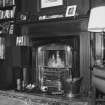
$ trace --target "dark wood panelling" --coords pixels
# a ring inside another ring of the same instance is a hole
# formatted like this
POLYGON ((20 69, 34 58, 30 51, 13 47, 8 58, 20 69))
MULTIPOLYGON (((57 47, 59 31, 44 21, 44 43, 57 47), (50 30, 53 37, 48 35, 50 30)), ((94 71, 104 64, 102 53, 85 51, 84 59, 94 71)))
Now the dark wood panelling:
POLYGON ((71 5, 77 5, 77 10, 76 11, 78 15, 86 15, 88 13, 89 9, 89 4, 90 6, 89 0, 68 0, 68 6, 71 5))
MULTIPOLYGON (((40 10, 40 14, 44 14, 42 15, 46 14, 44 15, 49 14, 60 14, 58 13, 65 14, 66 12, 66 6, 69 5, 67 6, 73 5, 77 5, 77 14, 80 15, 86 15, 88 13, 90 6, 89 0, 65 0, 66 2, 67 3, 63 5, 65 6, 58 6, 53 8, 43 9, 40 10)), ((21 12, 29 12, 36 15, 37 13, 38 12, 39 12, 38 0, 21 0, 21 12)))
POLYGON ((32 56, 31 51, 31 47, 24 46, 22 47, 21 48, 21 59, 22 67, 26 67, 24 66, 29 67, 33 66, 31 65, 32 59, 30 58, 32 58, 31 54, 32 56))
POLYGON ((94 7, 104 5, 105 7, 105 0, 92 0, 92 7, 94 7))
POLYGON ((17 47, 12 47, 12 55, 13 59, 12 57, 13 62, 12 60, 12 66, 15 67, 20 67, 31 66, 31 48, 30 47, 22 46, 24 47, 20 46, 15 46, 17 47))
POLYGON ((37 0, 21 0, 21 12, 27 12, 31 13, 35 15, 37 14, 37 0))
POLYGON ((88 94, 90 86, 90 33, 88 32, 82 32, 80 35, 80 64, 81 76, 83 76, 83 91, 87 92, 87 94, 88 94))
POLYGON ((11 85, 12 81, 12 48, 10 47, 6 47, 5 59, 0 62, 0 89, 7 89, 8 88, 9 89, 11 85))
POLYGON ((16 2, 15 1, 16 5, 16 12, 22 11, 21 10, 22 4, 22 0, 15 0, 16 2))
POLYGON ((12 55, 13 59, 12 66, 15 67, 20 67, 21 65, 21 48, 19 47, 12 47, 12 55))

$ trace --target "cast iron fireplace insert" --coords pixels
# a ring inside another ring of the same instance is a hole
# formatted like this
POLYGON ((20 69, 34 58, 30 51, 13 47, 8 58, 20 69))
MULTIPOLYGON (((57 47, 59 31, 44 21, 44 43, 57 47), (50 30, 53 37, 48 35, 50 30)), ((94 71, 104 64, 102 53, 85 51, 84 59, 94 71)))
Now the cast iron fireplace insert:
POLYGON ((42 91, 46 91, 46 89, 53 93, 62 93, 63 91, 62 85, 61 81, 72 75, 73 78, 77 78, 80 77, 80 71, 79 66, 80 66, 79 62, 80 58, 79 53, 79 36, 71 36, 66 38, 67 37, 45 38, 41 38, 37 40, 34 41, 33 51, 34 57, 33 56, 34 65, 36 69, 35 78, 36 83, 38 86, 42 91))

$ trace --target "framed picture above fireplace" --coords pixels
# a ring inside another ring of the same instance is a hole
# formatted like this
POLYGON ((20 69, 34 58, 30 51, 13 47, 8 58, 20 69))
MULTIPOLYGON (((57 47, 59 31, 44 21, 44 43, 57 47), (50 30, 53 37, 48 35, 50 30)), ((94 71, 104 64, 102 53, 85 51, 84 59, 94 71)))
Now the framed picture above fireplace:
POLYGON ((50 15, 62 13, 65 11, 67 3, 67 0, 37 0, 38 4, 37 10, 38 10, 39 15, 49 15, 50 13, 50 15))
POLYGON ((76 7, 78 6, 74 5, 71 5, 73 6, 68 6, 66 12, 66 17, 75 16, 76 12, 76 7))
POLYGON ((53 7, 56 6, 63 5, 63 0, 40 0, 41 6, 41 8, 53 7))

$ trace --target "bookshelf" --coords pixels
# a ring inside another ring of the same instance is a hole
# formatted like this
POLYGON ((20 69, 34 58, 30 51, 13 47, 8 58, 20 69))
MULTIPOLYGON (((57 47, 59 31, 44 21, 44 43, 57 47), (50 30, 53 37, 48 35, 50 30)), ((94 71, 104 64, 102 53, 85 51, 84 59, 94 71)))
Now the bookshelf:
POLYGON ((16 7, 15 2, 14 0, 0 0, 0 19, 7 19, 14 18, 15 11, 16 7))
POLYGON ((0 0, 0 7, 11 6, 11 5, 15 5, 15 0, 0 0))
POLYGON ((7 34, 13 34, 13 30, 15 18, 15 13, 16 7, 15 0, 0 0, 0 32, 1 36, 3 33, 4 35, 7 34))

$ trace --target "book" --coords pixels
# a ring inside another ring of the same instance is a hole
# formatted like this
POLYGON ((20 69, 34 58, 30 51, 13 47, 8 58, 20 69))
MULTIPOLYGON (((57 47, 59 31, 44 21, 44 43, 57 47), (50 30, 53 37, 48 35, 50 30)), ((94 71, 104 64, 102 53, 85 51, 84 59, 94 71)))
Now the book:
POLYGON ((14 29, 14 24, 11 24, 9 28, 9 35, 13 35, 14 29))
POLYGON ((3 0, 0 0, 0 7, 3 7, 3 0))
POLYGON ((5 7, 5 0, 3 0, 3 7, 5 7))
POLYGON ((3 19, 3 10, 0 10, 0 19, 3 19))
POLYGON ((15 11, 16 7, 12 7, 14 8, 11 10, 11 18, 14 18, 15 14, 15 11))
POLYGON ((15 0, 5 0, 5 6, 8 6, 15 5, 15 0))

